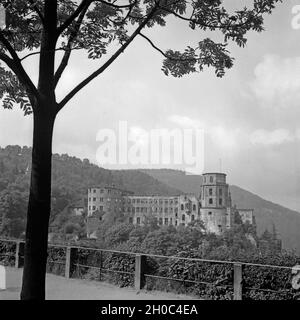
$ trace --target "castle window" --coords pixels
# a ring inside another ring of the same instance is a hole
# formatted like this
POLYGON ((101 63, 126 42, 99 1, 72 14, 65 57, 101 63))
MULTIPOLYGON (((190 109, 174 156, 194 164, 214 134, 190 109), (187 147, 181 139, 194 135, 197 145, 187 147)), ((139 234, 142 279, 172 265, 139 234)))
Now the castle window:
POLYGON ((92 209, 95 210, 96 208, 96 206, 93 206, 92 209))
POLYGON ((137 224, 140 224, 140 217, 137 217, 137 221, 136 219, 137 224))
POLYGON ((175 222, 175 226, 179 225, 178 224, 177 219, 175 222))
POLYGON ((170 218, 170 225, 172 225, 172 218, 170 218))
POLYGON ((164 208, 164 212, 167 213, 168 213, 168 208, 164 208))
POLYGON ((185 215, 183 213, 182 217, 182 221, 185 221, 185 215))
POLYGON ((100 202, 103 202, 103 198, 100 198, 100 202))
POLYGON ((212 188, 209 188, 209 194, 211 197, 212 193, 212 188))
POLYGON ((176 211, 175 216, 175 218, 178 218, 178 213, 176 211))
POLYGON ((93 189, 93 193, 96 193, 96 189, 93 189))
POLYGON ((220 187, 219 192, 219 194, 222 195, 222 189, 220 187))
POLYGON ((100 193, 104 193, 104 190, 102 189, 100 189, 100 193))
POLYGON ((185 205, 181 204, 181 210, 184 210, 184 206, 185 205))
POLYGON ((196 211, 196 206, 197 205, 193 204, 193 211, 196 211))
POLYGON ((220 198, 219 201, 219 205, 222 205, 222 198, 220 198))
POLYGON ((131 217, 129 217, 129 223, 133 223, 133 218, 131 217))
POLYGON ((168 225, 168 218, 165 218, 165 225, 168 225))
POLYGON ((100 206, 99 209, 101 211, 103 211, 103 206, 100 206))
POLYGON ((213 204, 213 199, 211 198, 209 198, 209 204, 213 204))
POLYGON ((162 218, 159 218, 159 225, 162 225, 163 222, 162 218))
POLYGON ((93 201, 96 201, 96 198, 94 196, 93 201))
POLYGON ((212 184, 213 180, 213 177, 211 175, 210 177, 210 181, 212 184))
POLYGON ((193 214, 191 217, 191 221, 194 221, 195 220, 195 216, 193 214))
POLYGON ((212 215, 212 212, 208 212, 208 215, 212 215))

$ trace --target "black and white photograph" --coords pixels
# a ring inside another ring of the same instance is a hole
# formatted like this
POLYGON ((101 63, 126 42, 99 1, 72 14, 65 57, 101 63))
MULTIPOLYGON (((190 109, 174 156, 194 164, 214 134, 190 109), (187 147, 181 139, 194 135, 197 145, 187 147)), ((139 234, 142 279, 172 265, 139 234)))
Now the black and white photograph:
MULTIPOLYGON (((94 301, 95 314, 102 319, 139 318, 161 315, 168 317, 183 316, 187 319, 199 319, 202 302, 226 300, 230 308, 235 302, 300 301, 300 0, 0 0, 0 300, 29 300, 39 302, 47 300, 94 301)), ((69 306, 76 318, 76 303, 69 306)))

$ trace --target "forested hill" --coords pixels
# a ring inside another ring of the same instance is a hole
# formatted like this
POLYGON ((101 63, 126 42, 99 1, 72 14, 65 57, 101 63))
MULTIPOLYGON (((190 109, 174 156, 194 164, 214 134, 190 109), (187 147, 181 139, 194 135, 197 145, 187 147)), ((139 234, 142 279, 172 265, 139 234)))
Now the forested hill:
MULTIPOLYGON (((284 248, 295 249, 300 253, 300 213, 271 202, 264 199, 254 194, 239 187, 232 185, 230 187, 233 203, 237 205, 238 208, 251 208, 255 210, 255 215, 259 234, 263 232, 266 228, 270 230, 272 229, 274 223, 278 233, 278 237, 282 239, 284 248)), ((201 176, 192 175, 188 175, 181 171, 166 169, 141 170, 156 179, 170 186, 181 189, 183 192, 199 194, 199 186, 202 182, 201 176)))
MULTIPOLYGON (((116 170, 112 171, 101 168, 91 163, 87 159, 81 160, 75 157, 69 156, 65 154, 62 155, 54 154, 53 157, 52 181, 53 187, 53 195, 64 195, 69 199, 80 198, 86 195, 88 186, 103 184, 114 184, 120 187, 138 194, 152 195, 153 194, 163 194, 170 195, 179 194, 181 191, 175 189, 138 170, 116 170)), ((31 155, 31 149, 27 147, 11 146, 4 148, 0 148, 0 192, 13 186, 21 190, 25 191, 29 184, 31 155)))
MULTIPOLYGON (((173 170, 107 170, 90 163, 87 159, 81 160, 72 156, 53 154, 53 176, 51 221, 69 205, 80 199, 87 197, 87 188, 92 185, 106 183, 115 185, 139 194, 152 195, 173 195, 181 193, 194 193, 198 195, 201 182, 201 176, 184 175, 184 172, 173 170)), ((0 149, 0 234, 5 227, 9 232, 10 228, 17 235, 24 227, 27 205, 28 192, 30 173, 31 149, 27 147, 9 146, 0 149)), ((231 186, 232 197, 234 202, 241 208, 254 208, 258 226, 258 231, 262 232, 266 227, 271 228, 274 222, 285 248, 297 248, 300 253, 300 214, 296 212, 272 203, 236 186, 231 186)))
MULTIPOLYGON (((87 188, 93 185, 103 184, 101 183, 113 184, 135 193, 148 195, 159 194, 173 195, 181 192, 155 179, 144 173, 137 170, 124 170, 112 171, 104 169, 90 163, 87 159, 83 160, 63 154, 63 155, 54 154, 53 159, 52 182, 52 204, 51 221, 54 221, 56 215, 64 210, 67 205, 71 204, 80 199, 87 197, 87 188)), ((20 231, 24 228, 27 204, 30 176, 31 148, 16 146, 8 146, 4 148, 0 148, 0 233, 5 229, 8 234, 18 235, 20 231)))

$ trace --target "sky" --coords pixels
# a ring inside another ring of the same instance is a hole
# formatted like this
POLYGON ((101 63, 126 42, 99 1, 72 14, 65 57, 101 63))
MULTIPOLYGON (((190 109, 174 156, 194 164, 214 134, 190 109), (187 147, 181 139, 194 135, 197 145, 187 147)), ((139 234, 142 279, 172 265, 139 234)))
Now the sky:
MULTIPOLYGON (((204 171, 222 171, 226 173, 228 182, 255 193, 266 199, 293 209, 300 211, 300 107, 300 31, 297 27, 297 12, 300 0, 288 0, 278 6, 272 15, 266 17, 264 33, 249 33, 246 48, 240 48, 233 44, 229 44, 229 50, 235 59, 233 68, 227 71, 223 78, 217 78, 211 69, 178 78, 166 77, 161 70, 163 57, 142 38, 137 38, 134 42, 115 62, 108 70, 82 90, 59 114, 56 121, 53 148, 54 153, 67 153, 82 159, 87 158, 105 168, 130 169, 142 167, 156 167, 178 168, 174 163, 145 166, 128 161, 111 166, 99 161, 99 150, 104 142, 99 140, 99 131, 107 130, 118 134, 120 121, 126 121, 129 135, 136 137, 142 146, 145 142, 145 135, 156 129, 178 130, 191 129, 202 129, 204 133, 204 150, 201 155, 204 160, 204 171)), ((208 36, 200 31, 189 29, 183 21, 171 17, 166 27, 152 28, 143 32, 162 50, 173 49, 181 50, 208 36)), ((4 147, 9 144, 32 145, 32 116, 24 117, 22 112, 16 109, 12 111, 1 109, 0 114, 0 146, 4 147)), ((58 101, 75 85, 99 66, 103 62, 98 60, 90 61, 85 53, 75 52, 57 90, 58 101)), ((33 56, 25 60, 25 68, 36 83, 37 80, 38 60, 33 56)), ((225 0, 224 4, 232 8, 241 8, 251 0, 225 0)))

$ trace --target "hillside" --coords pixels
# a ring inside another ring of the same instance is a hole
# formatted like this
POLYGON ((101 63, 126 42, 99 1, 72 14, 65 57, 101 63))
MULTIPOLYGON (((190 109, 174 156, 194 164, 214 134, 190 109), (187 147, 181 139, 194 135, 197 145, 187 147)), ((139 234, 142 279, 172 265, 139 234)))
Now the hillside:
MULTIPOLYGON (((61 155, 53 154, 52 185, 52 199, 50 224, 55 221, 56 216, 62 212, 66 207, 80 199, 87 198, 87 190, 90 186, 102 184, 114 184, 120 187, 134 192, 138 194, 152 195, 153 194, 164 194, 171 195, 180 193, 180 191, 168 186, 145 173, 135 170, 126 170, 112 171, 101 168, 91 163, 86 159, 82 160, 65 154, 61 155)), ((16 146, 8 146, 4 148, 0 148, 0 234, 7 235, 19 236, 20 230, 24 230, 30 177, 31 148, 16 146)))
MULTIPOLYGON (((125 189, 130 190, 137 194, 154 195, 173 195, 181 193, 194 193, 198 195, 201 182, 201 176, 187 175, 183 172, 174 170, 107 170, 90 163, 87 159, 81 160, 72 156, 53 154, 53 170, 52 203, 51 222, 69 205, 80 199, 87 197, 87 187, 101 183, 114 184, 125 189)), ((25 222, 30 172, 30 163, 31 149, 26 147, 9 146, 0 149, 0 232, 12 233, 16 235, 24 228, 25 222)), ((300 214, 296 212, 275 204, 236 186, 231 186, 233 202, 240 208, 254 208, 256 216, 259 234, 267 228, 271 228, 274 223, 285 248, 296 248, 300 253, 300 214)))
MULTIPOLYGON (((271 202, 264 199, 254 194, 239 187, 232 185, 230 187, 233 203, 236 204, 238 208, 251 208, 255 209, 255 217, 256 217, 258 233, 261 234, 267 227, 270 231, 274 222, 278 235, 283 241, 283 247, 289 249, 296 249, 300 254, 300 213, 271 202)), ((154 178, 168 185, 181 190, 187 193, 194 193, 199 194, 199 186, 202 180, 201 176, 197 176, 187 175, 181 171, 167 169, 153 170, 148 170, 141 170, 154 178)))

